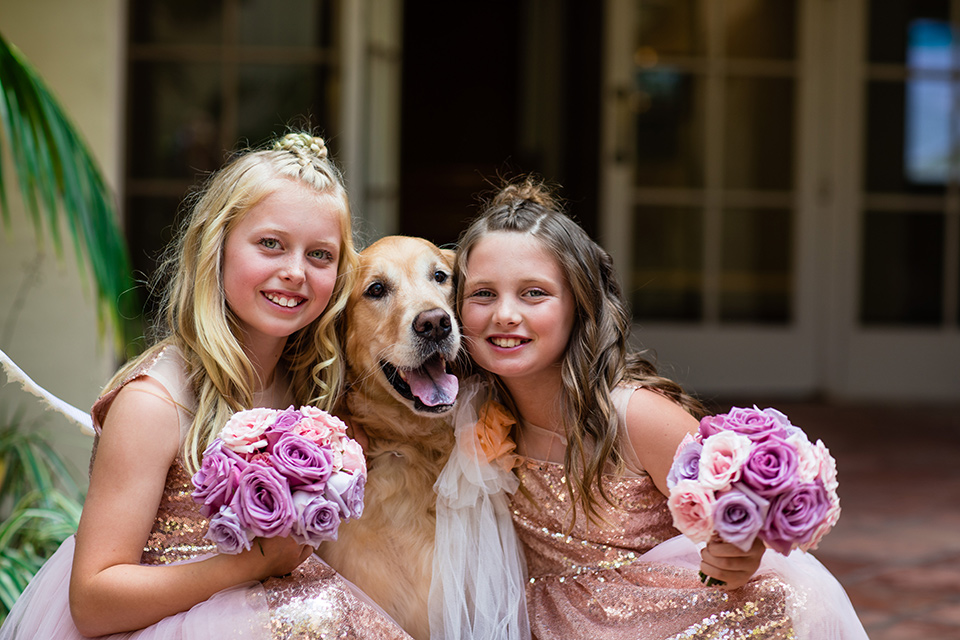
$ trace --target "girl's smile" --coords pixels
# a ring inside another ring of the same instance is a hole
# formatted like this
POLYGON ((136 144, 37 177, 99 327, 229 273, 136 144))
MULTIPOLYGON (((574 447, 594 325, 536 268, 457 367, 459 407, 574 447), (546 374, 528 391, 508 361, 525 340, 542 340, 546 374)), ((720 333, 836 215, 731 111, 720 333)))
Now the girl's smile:
POLYGON ((490 336, 487 340, 495 346, 504 349, 511 349, 530 341, 523 338, 512 337, 490 336))
POLYGON ((270 292, 264 292, 264 296, 272 302, 282 307, 291 308, 298 306, 304 302, 307 298, 293 294, 288 296, 282 293, 270 292))
POLYGON ((574 300, 559 264, 540 241, 525 233, 507 232, 494 232, 479 240, 470 252, 465 273, 465 286, 461 314, 469 351, 478 365, 502 378, 508 385, 514 381, 536 382, 559 376, 559 367, 572 331, 574 315, 574 300))

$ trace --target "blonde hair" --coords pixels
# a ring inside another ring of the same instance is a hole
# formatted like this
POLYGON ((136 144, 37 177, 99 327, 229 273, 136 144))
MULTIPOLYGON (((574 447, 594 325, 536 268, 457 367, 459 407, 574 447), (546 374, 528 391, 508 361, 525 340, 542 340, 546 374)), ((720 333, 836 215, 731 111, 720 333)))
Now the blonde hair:
POLYGON ((289 376, 293 397, 298 404, 315 404, 326 410, 331 410, 343 385, 342 353, 336 334, 336 321, 345 306, 357 267, 349 203, 340 172, 329 157, 324 140, 304 131, 287 134, 265 148, 241 152, 205 182, 180 230, 176 241, 168 248, 159 277, 166 278, 158 321, 156 344, 119 371, 106 387, 107 391, 122 383, 129 372, 167 345, 177 345, 186 362, 187 374, 198 401, 196 414, 181 449, 183 460, 191 472, 199 468, 200 458, 221 427, 235 411, 251 408, 256 381, 254 369, 240 343, 237 319, 226 303, 223 288, 223 248, 228 235, 250 209, 277 188, 277 180, 289 180, 340 201, 341 246, 337 279, 328 305, 317 319, 288 338, 279 364, 289 376))
MULTIPOLYGON (((566 212, 543 182, 529 177, 521 181, 506 184, 487 204, 459 239, 455 280, 458 312, 462 308, 467 265, 472 248, 488 233, 511 232, 526 234, 539 241, 554 257, 561 269, 575 301, 574 323, 561 366, 563 428, 568 442, 564 463, 574 518, 578 504, 592 521, 599 515, 594 491, 609 503, 602 481, 602 475, 611 462, 618 471, 623 469, 625 441, 619 436, 618 417, 610 394, 620 383, 629 380, 667 396, 698 417, 703 411, 700 403, 674 382, 658 375, 654 364, 627 349, 631 320, 611 258, 566 212)), ((492 382, 493 395, 504 404, 522 421, 506 387, 493 375, 483 372, 492 382)))

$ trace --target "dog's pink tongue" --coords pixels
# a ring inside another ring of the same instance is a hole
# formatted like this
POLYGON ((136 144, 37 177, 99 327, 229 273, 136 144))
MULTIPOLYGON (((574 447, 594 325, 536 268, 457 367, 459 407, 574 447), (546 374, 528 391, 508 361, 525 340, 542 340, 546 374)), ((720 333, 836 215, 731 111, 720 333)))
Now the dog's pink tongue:
POLYGON ((454 403, 458 394, 459 384, 457 377, 446 373, 444 363, 438 359, 429 362, 419 369, 406 371, 406 378, 413 394, 426 406, 434 406, 454 403))

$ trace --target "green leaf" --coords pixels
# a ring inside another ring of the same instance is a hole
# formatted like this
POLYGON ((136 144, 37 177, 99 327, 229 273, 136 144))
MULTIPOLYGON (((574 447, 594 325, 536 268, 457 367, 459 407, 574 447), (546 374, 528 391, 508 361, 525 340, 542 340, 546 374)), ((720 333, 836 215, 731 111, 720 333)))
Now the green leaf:
POLYGON ((6 415, 7 407, 0 407, 0 432, 0 465, 3 469, 0 485, 0 623, 19 595, 46 560, 66 538, 76 532, 82 508, 80 500, 82 495, 63 461, 42 434, 25 420, 22 408, 14 409, 11 420, 6 415))
MULTIPOLYGON (((139 327, 131 320, 140 314, 126 245, 119 227, 114 199, 92 154, 81 136, 42 79, 18 49, 0 36, 0 142, 5 144, 10 154, 22 199, 40 241, 43 235, 49 236, 58 254, 63 255, 62 225, 66 227, 75 250, 82 274, 92 273, 97 299, 98 316, 102 333, 111 327, 118 348, 123 354, 140 335, 139 327)), ((0 166, 0 212, 9 226, 10 212, 5 174, 0 166)))

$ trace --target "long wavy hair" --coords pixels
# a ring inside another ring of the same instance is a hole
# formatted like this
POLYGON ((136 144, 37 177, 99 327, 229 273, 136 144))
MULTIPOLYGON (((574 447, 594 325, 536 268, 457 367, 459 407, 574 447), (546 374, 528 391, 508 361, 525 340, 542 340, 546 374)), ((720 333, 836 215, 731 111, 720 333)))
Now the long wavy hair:
MULTIPOLYGON (((625 440, 621 435, 611 393, 623 381, 633 381, 673 400, 697 417, 703 414, 703 406, 676 383, 657 374, 656 367, 640 353, 630 352, 628 343, 631 320, 611 258, 564 210, 563 206, 543 182, 529 177, 506 185, 482 208, 481 213, 459 238, 455 279, 458 311, 462 309, 465 279, 471 250, 486 235, 495 232, 524 233, 541 243, 554 257, 561 269, 575 301, 574 323, 561 364, 563 429, 567 439, 564 466, 573 511, 571 527, 579 504, 591 522, 600 517, 597 508, 598 497, 610 502, 602 483, 602 474, 612 466, 617 471, 623 470, 625 440)), ((508 391, 499 379, 471 363, 467 365, 474 372, 483 373, 490 381, 493 396, 512 411, 522 426, 522 420, 508 391)))
POLYGON ((343 385, 342 353, 336 335, 336 320, 345 307, 358 264, 348 199, 340 171, 329 157, 323 139, 306 132, 293 132, 263 148, 242 150, 220 170, 211 175, 196 195, 175 241, 167 248, 157 279, 164 283, 153 346, 122 368, 104 388, 108 391, 123 382, 130 371, 168 345, 177 346, 186 363, 188 378, 198 402, 196 414, 180 451, 185 464, 192 473, 198 468, 202 454, 232 413, 252 407, 254 390, 259 382, 240 340, 239 321, 226 302, 223 287, 223 250, 226 238, 248 211, 276 189, 280 180, 290 180, 338 201, 341 242, 337 279, 327 307, 315 321, 288 337, 279 365, 289 379, 295 401, 331 410, 343 385))

